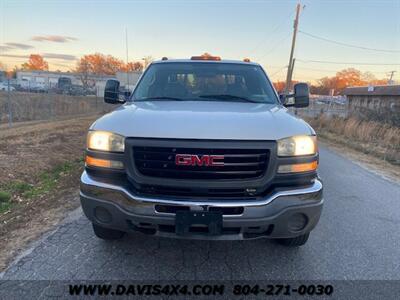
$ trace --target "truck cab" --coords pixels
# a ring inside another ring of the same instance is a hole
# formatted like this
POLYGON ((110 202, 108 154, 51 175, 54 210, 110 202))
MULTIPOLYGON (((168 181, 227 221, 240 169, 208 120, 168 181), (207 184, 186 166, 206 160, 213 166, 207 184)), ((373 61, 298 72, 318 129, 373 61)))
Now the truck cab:
POLYGON ((95 121, 88 132, 85 166, 81 179, 80 197, 83 211, 92 223, 96 236, 105 239, 121 238, 125 232, 136 232, 156 236, 191 239, 222 240, 269 238, 289 246, 301 246, 307 242, 310 232, 318 222, 323 204, 322 183, 317 174, 319 157, 315 131, 304 121, 289 113, 287 106, 308 107, 309 95, 307 83, 295 84, 293 93, 279 97, 262 66, 247 59, 240 61, 226 60, 206 54, 188 59, 163 59, 152 63, 141 77, 129 97, 121 97, 119 81, 109 80, 106 85, 104 101, 119 105, 116 109, 95 121))

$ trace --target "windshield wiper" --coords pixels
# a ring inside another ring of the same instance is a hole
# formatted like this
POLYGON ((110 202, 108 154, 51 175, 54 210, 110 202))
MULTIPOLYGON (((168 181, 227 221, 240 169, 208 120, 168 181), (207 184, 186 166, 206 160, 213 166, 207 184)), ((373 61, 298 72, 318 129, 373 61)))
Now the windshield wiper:
POLYGON ((180 101, 184 101, 184 99, 175 97, 159 96, 161 97, 150 97, 138 99, 135 101, 147 101, 156 100, 154 101, 161 100, 169 100, 180 101))
POLYGON ((209 98, 214 99, 227 101, 234 100, 244 101, 249 102, 255 103, 259 103, 261 102, 257 101, 244 97, 234 95, 226 94, 217 94, 213 95, 200 95, 199 98, 209 98))

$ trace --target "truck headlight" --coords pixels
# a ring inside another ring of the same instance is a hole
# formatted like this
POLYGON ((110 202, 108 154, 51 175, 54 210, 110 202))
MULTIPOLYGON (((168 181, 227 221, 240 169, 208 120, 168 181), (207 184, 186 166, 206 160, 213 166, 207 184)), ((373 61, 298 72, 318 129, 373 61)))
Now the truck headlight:
POLYGON ((279 140, 278 141, 278 147, 277 151, 279 156, 295 156, 312 155, 316 154, 318 149, 317 144, 317 140, 316 136, 295 136, 279 140))
POLYGON ((89 131, 87 139, 87 148, 91 150, 96 150, 110 152, 124 152, 125 140, 123 136, 109 132, 105 131, 89 131))

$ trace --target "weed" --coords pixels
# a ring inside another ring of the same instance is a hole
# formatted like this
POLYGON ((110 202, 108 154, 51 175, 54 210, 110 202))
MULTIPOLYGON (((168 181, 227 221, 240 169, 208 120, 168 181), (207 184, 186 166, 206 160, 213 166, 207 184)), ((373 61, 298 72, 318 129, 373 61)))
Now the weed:
POLYGON ((10 202, 0 202, 0 214, 10 210, 12 206, 12 203, 10 202))
POLYGON ((82 160, 78 159, 71 162, 66 162, 56 166, 52 170, 43 172, 38 175, 36 184, 31 184, 24 182, 18 181, 14 181, 6 184, 2 187, 3 191, 0 190, 0 213, 8 210, 11 206, 11 198, 14 196, 18 196, 24 199, 28 199, 35 198, 48 193, 54 190, 57 186, 58 181, 64 176, 70 173, 81 165, 81 161, 82 160))
POLYGON ((11 198, 11 194, 5 191, 0 191, 0 203, 5 203, 9 202, 11 198))
POLYGON ((25 182, 18 181, 14 181, 6 185, 5 187, 8 191, 20 194, 22 194, 32 189, 33 187, 32 185, 25 182))
POLYGON ((9 210, 11 207, 12 203, 10 202, 11 198, 11 194, 5 191, 1 191, 0 189, 0 213, 4 213, 4 212, 9 210))

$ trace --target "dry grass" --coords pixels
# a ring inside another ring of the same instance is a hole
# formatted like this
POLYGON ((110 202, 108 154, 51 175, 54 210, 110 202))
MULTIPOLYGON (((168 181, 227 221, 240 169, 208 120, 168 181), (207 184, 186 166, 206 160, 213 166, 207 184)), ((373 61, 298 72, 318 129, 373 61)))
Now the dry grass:
POLYGON ((87 131, 90 124, 100 116, 96 114, 89 117, 81 117, 68 120, 58 120, 50 122, 31 122, 27 125, 17 126, 9 129, 5 126, 0 129, 0 235, 1 239, 0 256, 0 272, 6 267, 9 261, 23 249, 30 241, 35 240, 43 233, 51 229, 63 219, 67 212, 79 206, 79 195, 78 191, 80 175, 83 167, 83 156, 87 131))
POLYGON ((37 175, 44 171, 51 170, 54 166, 83 157, 87 131, 92 122, 99 117, 98 113, 91 116, 82 117, 66 120, 49 122, 45 122, 24 126, 9 128, 0 128, 0 187, 4 184, 17 180, 32 184, 35 184, 37 175))
POLYGON ((361 120, 355 117, 342 118, 338 117, 328 117, 323 114, 315 118, 306 118, 316 131, 320 135, 340 143, 343 143, 363 152, 379 156, 381 158, 394 164, 400 164, 400 128, 376 121, 361 120))

